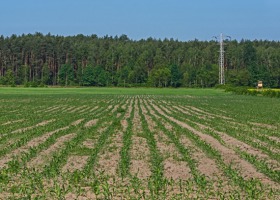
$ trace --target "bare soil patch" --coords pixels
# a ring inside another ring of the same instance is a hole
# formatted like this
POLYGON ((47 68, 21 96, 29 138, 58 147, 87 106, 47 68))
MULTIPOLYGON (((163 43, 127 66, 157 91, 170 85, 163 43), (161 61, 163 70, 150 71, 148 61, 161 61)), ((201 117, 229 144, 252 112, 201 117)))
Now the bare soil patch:
POLYGON ((219 115, 211 113, 208 112, 200 109, 193 106, 189 106, 189 108, 193 109, 191 110, 196 110, 194 111, 200 112, 208 116, 216 117, 228 120, 234 120, 231 118, 223 115, 219 115))
POLYGON ((90 113, 98 109, 100 107, 96 106, 95 107, 89 110, 89 114, 90 113))
POLYGON ((98 120, 99 119, 95 119, 91 120, 85 123, 84 127, 89 128, 97 124, 98 120))
POLYGON ((149 165, 148 161, 142 160, 133 160, 135 159, 131 160, 131 174, 139 178, 140 179, 145 179, 151 176, 150 166, 149 165))
POLYGON ((24 132, 28 130, 30 130, 37 127, 44 126, 50 123, 55 121, 55 119, 53 119, 49 120, 43 121, 33 126, 31 126, 15 130, 10 133, 19 133, 24 132))
POLYGON ((146 109, 142 104, 144 102, 141 102, 141 108, 143 112, 143 114, 148 124, 150 131, 155 133, 155 137, 157 144, 157 146, 161 154, 164 158, 165 159, 163 163, 164 167, 164 173, 165 177, 171 179, 171 178, 175 180, 178 179, 186 180, 191 177, 191 171, 188 166, 187 163, 182 161, 176 160, 173 158, 181 159, 181 156, 178 151, 174 144, 170 141, 168 137, 164 135, 163 131, 156 130, 156 124, 148 114, 147 110, 146 109))
MULTIPOLYGON (((121 122, 123 129, 122 131, 117 131, 113 134, 111 143, 103 150, 100 156, 98 163, 96 167, 96 170, 100 172, 102 171, 107 175, 114 177, 116 176, 118 165, 120 158, 120 152, 123 145, 122 141, 124 132, 127 128, 127 118, 129 118, 131 114, 132 108, 131 103, 130 106, 121 122)), ((119 108, 119 104, 115 106, 112 112, 114 112, 119 108)))
POLYGON ((146 121, 147 121, 148 126, 151 132, 154 132, 157 125, 156 124, 148 114, 148 113, 145 107, 144 107, 142 102, 140 100, 141 105, 140 107, 142 111, 146 121))
POLYGON ((83 123, 84 119, 81 119, 77 120, 71 123, 72 126, 78 126, 82 121, 83 123))
MULTIPOLYGON (((131 116, 132 108, 133 110, 132 104, 132 100, 131 100, 128 107, 126 112, 124 116, 124 118, 125 119, 121 120, 121 124, 123 128, 123 132, 124 132, 126 131, 128 127, 128 123, 127 119, 131 116)), ((125 107, 123 104, 122 109, 125 109, 125 107)), ((126 103, 128 104, 128 100, 126 103)))
POLYGON ((26 165, 30 168, 35 168, 40 170, 41 167, 43 167, 43 165, 47 163, 51 160, 53 152, 59 151, 59 149, 63 148, 65 142, 69 141, 77 134, 67 134, 57 139, 56 142, 47 149, 39 153, 36 158, 33 159, 26 165))
POLYGON ((143 101, 149 110, 152 116, 153 115, 158 120, 162 121, 163 125, 167 130, 172 131, 173 129, 172 125, 162 118, 156 114, 152 108, 146 103, 148 102, 143 101))
POLYGON ((249 123, 251 124, 258 127, 262 128, 273 129, 277 129, 277 127, 273 125, 261 123, 257 123, 251 122, 249 123))
POLYGON ((122 119, 124 120, 121 120, 121 124, 123 128, 123 131, 126 131, 128 127, 128 121, 126 119, 122 119))
POLYGON ((82 143, 84 147, 91 149, 93 149, 95 145, 95 142, 97 141, 90 139, 85 139, 87 140, 83 141, 83 143, 82 143))
POLYGON ((130 171, 132 175, 136 175, 138 178, 142 179, 147 178, 151 176, 151 172, 149 162, 150 155, 149 154, 149 149, 145 139, 141 137, 132 136, 131 158, 131 164, 130 171))
MULTIPOLYGON (((204 174, 210 178, 217 177, 221 178, 222 177, 222 173, 218 168, 218 167, 215 162, 215 161, 207 157, 202 151, 192 144, 193 143, 184 136, 183 135, 180 139, 180 141, 186 148, 191 150, 192 155, 193 159, 195 159, 198 165, 198 170, 203 174, 204 174)), ((169 151, 165 152, 165 154, 169 152, 174 152, 177 150, 172 149, 169 151)))
POLYGON ((62 113, 68 112, 68 113, 75 108, 75 106, 71 106, 67 108, 62 111, 62 113))
MULTIPOLYGON (((227 146, 233 149, 235 148, 239 148, 239 149, 255 156, 257 156, 261 158, 269 158, 269 156, 261 151, 262 150, 253 147, 248 144, 237 139, 231 136, 226 133, 218 131, 211 127, 206 125, 201 124, 197 122, 192 122, 199 126, 202 130, 208 129, 208 130, 212 131, 220 136, 222 140, 226 143, 227 146)), ((256 141, 259 142, 259 141, 260 140, 256 141)))
POLYGON ((133 132, 137 133, 138 132, 142 132, 142 126, 140 117, 139 112, 138 103, 138 99, 135 99, 134 113, 133 122, 133 126, 132 128, 133 132))
POLYGON ((112 110, 111 112, 113 113, 116 112, 120 105, 118 104, 116 104, 112 110))
POLYGON ((52 135, 60 131, 66 130, 69 129, 69 126, 65 126, 67 127, 63 127, 47 133, 39 137, 33 139, 27 143, 25 147, 27 148, 34 147, 35 147, 44 142, 52 135))
POLYGON ((253 139, 252 141, 256 143, 261 146, 268 147, 268 149, 272 152, 276 154, 280 154, 280 146, 278 149, 276 146, 276 148, 270 145, 269 144, 269 143, 262 141, 259 139, 253 139))
POLYGON ((241 159, 235 152, 235 151, 222 145, 216 139, 209 135, 204 134, 201 132, 195 129, 189 125, 174 118, 174 117, 166 115, 160 108, 155 105, 153 105, 155 109, 157 109, 158 112, 166 117, 170 120, 187 129, 192 132, 192 133, 197 135, 203 140, 208 143, 214 148, 218 150, 221 154, 225 163, 227 164, 231 164, 233 163, 235 168, 240 170, 240 172, 242 176, 248 178, 246 179, 253 178, 258 178, 262 183, 267 184, 268 184, 273 187, 279 187, 279 185, 272 181, 267 177, 263 174, 259 172, 255 169, 253 165, 252 165, 246 161, 241 159))
POLYGON ((85 108, 87 106, 83 105, 85 106, 80 106, 75 108, 68 112, 71 113, 77 112, 85 108))
POLYGON ((81 113, 88 112, 88 111, 90 107, 87 106, 82 109, 78 111, 77 112, 77 113, 81 113))
POLYGON ((198 148, 185 136, 181 136, 180 141, 186 148, 190 150, 192 158, 197 162, 197 167, 200 172, 205 175, 211 179, 217 178, 223 179, 223 174, 216 164, 216 162, 208 157, 206 155, 202 150, 198 148))
POLYGON ((280 137, 272 136, 268 137, 272 140, 277 141, 275 142, 279 143, 280 146, 280 137))
POLYGON ((50 113, 58 110, 62 108, 61 106, 55 106, 51 109, 45 110, 46 113, 50 113))
POLYGON ((111 176, 116 176, 116 172, 118 167, 118 165, 120 158, 120 153, 122 146, 122 142, 123 132, 116 132, 113 136, 112 141, 104 150, 99 159, 98 164, 96 167, 96 170, 99 171, 104 171, 105 174, 111 176))
POLYGON ((22 122, 26 120, 24 119, 18 119, 20 120, 15 120, 6 122, 0 125, 2 125, 3 126, 12 124, 22 122))
MULTIPOLYGON (((66 127, 59 128, 53 131, 46 133, 39 137, 35 138, 31 140, 25 145, 12 151, 11 153, 7 154, 0 159, 0 168, 2 168, 7 165, 5 164, 12 160, 13 156, 17 156, 24 152, 27 152, 29 148, 33 148, 36 147, 47 140, 49 137, 58 132, 61 131, 69 129, 70 126, 66 126, 66 127)), ((75 123, 74 121, 73 123, 75 123)))
POLYGON ((63 166, 62 171, 63 172, 68 172, 68 171, 72 173, 73 172, 77 170, 82 170, 83 168, 86 164, 89 157, 90 156, 70 156, 67 161, 67 163, 63 166))
POLYGON ((213 119, 214 117, 209 115, 203 114, 205 113, 200 113, 199 111, 190 109, 189 107, 179 106, 171 106, 176 109, 180 112, 191 116, 196 116, 201 119, 207 120, 208 119, 213 119))
POLYGON ((178 179, 185 180, 192 178, 191 171, 188 166, 186 162, 180 161, 174 161, 174 159, 170 158, 165 160, 164 159, 163 165, 164 163, 164 176, 169 179, 178 180, 178 179))
MULTIPOLYGON (((263 153, 263 151, 259 149, 253 147, 248 144, 237 139, 223 132, 218 131, 213 128, 206 125, 201 124, 196 122, 192 122, 194 123, 200 127, 200 129, 204 130, 206 129, 210 130, 219 135, 224 142, 225 142, 226 146, 234 150, 235 149, 237 148, 248 153, 261 159, 265 160, 265 162, 269 164, 272 168, 279 168, 280 166, 279 162, 270 158, 267 154, 263 153)), ((275 151, 277 151, 278 150, 272 149, 270 150, 275 151)), ((267 147, 267 143, 262 145, 266 145, 267 147)))

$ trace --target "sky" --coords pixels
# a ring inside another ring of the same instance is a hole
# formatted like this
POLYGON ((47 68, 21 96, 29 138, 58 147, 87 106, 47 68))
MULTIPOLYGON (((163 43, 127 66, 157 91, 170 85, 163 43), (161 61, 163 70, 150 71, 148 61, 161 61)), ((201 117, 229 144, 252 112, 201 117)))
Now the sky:
POLYGON ((97 34, 100 38, 106 35, 113 36, 125 34, 131 39, 136 40, 145 39, 150 37, 158 39, 172 38, 182 41, 187 41, 196 39, 201 40, 210 40, 221 33, 229 36, 233 39, 239 40, 244 39, 280 40, 280 0, 0 0, 0 35, 9 36, 16 34, 18 35, 39 32, 45 34, 50 33, 54 35, 64 35, 64 36, 81 34, 88 35, 97 34))

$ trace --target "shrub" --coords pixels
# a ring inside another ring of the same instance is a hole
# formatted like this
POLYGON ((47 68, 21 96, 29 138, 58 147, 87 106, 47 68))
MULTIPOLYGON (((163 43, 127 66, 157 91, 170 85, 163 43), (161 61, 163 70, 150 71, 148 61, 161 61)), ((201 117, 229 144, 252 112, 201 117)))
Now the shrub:
POLYGON ((30 87, 30 83, 29 82, 25 82, 24 85, 24 87, 30 87))
POLYGON ((34 81, 35 82, 31 82, 30 84, 30 87, 38 87, 38 83, 34 81))

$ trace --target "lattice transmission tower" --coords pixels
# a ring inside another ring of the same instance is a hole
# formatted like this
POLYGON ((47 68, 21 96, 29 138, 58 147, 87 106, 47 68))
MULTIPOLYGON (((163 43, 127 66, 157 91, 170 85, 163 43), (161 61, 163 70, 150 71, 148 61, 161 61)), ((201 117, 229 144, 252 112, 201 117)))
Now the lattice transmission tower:
POLYGON ((226 84, 225 83, 225 75, 224 70, 225 72, 224 65, 224 51, 225 53, 224 48, 224 37, 222 33, 220 35, 220 49, 219 53, 220 51, 219 62, 219 83, 222 85, 226 84))
POLYGON ((220 47, 219 54, 220 52, 219 57, 219 84, 224 85, 225 83, 225 73, 224 56, 225 53, 224 46, 225 45, 224 40, 226 38, 230 38, 229 36, 225 36, 221 33, 218 40, 218 37, 213 37, 215 38, 219 41, 220 47))

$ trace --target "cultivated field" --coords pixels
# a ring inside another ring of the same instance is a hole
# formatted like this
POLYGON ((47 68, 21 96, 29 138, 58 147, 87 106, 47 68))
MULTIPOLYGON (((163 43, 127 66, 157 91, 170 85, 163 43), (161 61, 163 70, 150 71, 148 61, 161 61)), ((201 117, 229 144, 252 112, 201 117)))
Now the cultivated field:
POLYGON ((32 89, 20 88, 0 88, 0 199, 169 199, 280 199, 280 99, 273 98, 233 95, 219 90, 169 89, 103 89, 89 88, 74 89, 36 88, 32 89))

